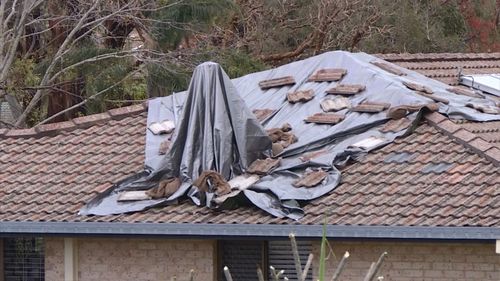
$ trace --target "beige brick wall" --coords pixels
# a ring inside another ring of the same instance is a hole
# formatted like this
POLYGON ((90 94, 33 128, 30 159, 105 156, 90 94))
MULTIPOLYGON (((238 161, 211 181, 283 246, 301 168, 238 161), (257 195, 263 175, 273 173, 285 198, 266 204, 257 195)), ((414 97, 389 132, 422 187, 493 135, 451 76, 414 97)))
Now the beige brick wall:
MULTIPOLYGON (((351 255, 341 276, 340 280, 362 280, 372 262, 376 261, 382 252, 387 251, 388 255, 378 275, 384 275, 384 281, 396 280, 401 281, 426 280, 445 281, 500 280, 500 255, 495 253, 495 243, 427 243, 361 242, 336 242, 331 242, 335 257, 331 256, 327 263, 327 279, 331 278, 337 264, 345 251, 349 251, 351 255)), ((315 256, 313 274, 317 279, 320 248, 320 242, 314 242, 313 249, 315 256)))
POLYGON ((61 238, 45 238, 45 280, 53 280, 55 281, 64 280, 64 240, 61 238))
MULTIPOLYGON (((172 276, 176 275, 178 281, 187 280, 190 269, 195 269, 195 280, 202 281, 214 280, 214 258, 215 242, 207 240, 178 240, 156 239, 84 238, 79 238, 77 243, 78 247, 78 271, 79 281, 170 281, 172 276)), ((46 238, 46 280, 57 281, 64 281, 64 240, 60 238, 46 238)))

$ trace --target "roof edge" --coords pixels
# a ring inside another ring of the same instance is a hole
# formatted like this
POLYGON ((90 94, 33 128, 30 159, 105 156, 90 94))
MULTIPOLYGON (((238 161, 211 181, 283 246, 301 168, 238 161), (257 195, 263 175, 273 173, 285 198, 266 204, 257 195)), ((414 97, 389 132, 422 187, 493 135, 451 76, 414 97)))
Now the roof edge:
MULTIPOLYGON (((164 223, 125 223, 115 222, 111 223, 99 222, 0 222, 0 235, 57 235, 80 236, 128 236, 132 235, 145 236, 159 236, 193 238, 201 237, 208 238, 222 237, 227 238, 235 237, 260 238, 278 238, 288 237, 291 232, 301 238, 322 238, 323 225, 291 225, 259 224, 186 224, 164 223)), ((424 226, 365 226, 343 225, 326 225, 327 237, 332 238, 367 239, 380 239, 465 240, 493 240, 500 239, 500 227, 458 227, 424 226)))
POLYGON ((94 114, 72 119, 68 121, 53 123, 38 125, 32 128, 18 129, 7 129, 9 128, 0 129, 0 138, 12 138, 35 137, 39 137, 57 134, 63 131, 69 131, 77 129, 87 128, 97 124, 107 123, 110 120, 120 120, 124 118, 145 112, 148 107, 148 101, 139 104, 123 107, 112 109, 102 113, 94 114))
POLYGON ((436 112, 433 112, 425 115, 425 117, 428 123, 449 137, 450 137, 462 145, 472 150, 476 153, 492 162, 496 167, 500 166, 500 149, 494 146, 477 135, 472 133, 458 125, 454 123, 445 116, 441 114, 436 112))
POLYGON ((495 52, 491 53, 404 53, 376 54, 373 55, 385 60, 392 62, 410 62, 433 61, 456 61, 479 60, 496 60, 500 59, 500 52, 495 52))

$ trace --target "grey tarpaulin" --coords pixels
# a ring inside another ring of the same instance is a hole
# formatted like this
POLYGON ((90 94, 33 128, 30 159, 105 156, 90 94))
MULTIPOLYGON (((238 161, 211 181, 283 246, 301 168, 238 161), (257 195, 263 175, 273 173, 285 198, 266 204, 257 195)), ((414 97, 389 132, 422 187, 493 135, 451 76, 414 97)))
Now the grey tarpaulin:
POLYGON ((261 123, 265 129, 276 128, 288 122, 299 140, 285 149, 278 157, 282 158, 280 166, 247 189, 231 193, 219 207, 234 206, 244 198, 274 216, 298 219, 302 214, 301 204, 330 192, 338 185, 341 176, 338 167, 362 154, 392 142, 396 137, 410 133, 422 112, 411 113, 407 117, 413 122, 411 127, 396 132, 380 130, 389 119, 385 111, 378 113, 364 113, 342 110, 346 119, 335 125, 321 125, 303 122, 306 117, 322 111, 319 103, 326 97, 325 91, 340 82, 307 82, 308 77, 318 69, 331 68, 345 68, 347 73, 340 83, 366 85, 366 90, 350 99, 354 105, 364 101, 388 103, 392 106, 424 104, 434 101, 407 88, 402 82, 412 82, 424 85, 433 90, 434 95, 448 100, 449 104, 439 103, 439 112, 451 117, 480 121, 500 120, 500 115, 486 114, 465 106, 469 102, 494 106, 494 101, 455 94, 445 90, 450 86, 397 66, 391 65, 407 75, 399 76, 386 71, 370 63, 381 60, 367 54, 337 51, 326 53, 269 70, 251 74, 230 80, 217 64, 207 63, 200 65, 195 71, 188 91, 161 98, 154 99, 149 102, 148 123, 167 119, 175 121, 177 125, 174 135, 154 135, 147 129, 145 170, 118 183, 92 200, 81 210, 81 214, 103 215, 137 211, 152 207, 176 203, 177 199, 187 196, 197 205, 213 206, 210 199, 214 199, 214 194, 203 194, 190 184, 204 170, 210 169, 217 170, 228 180, 242 173, 253 160, 268 152, 270 141, 249 110, 271 109, 275 112, 261 123), (165 199, 128 202, 117 202, 118 194, 123 191, 148 189, 157 186, 159 179, 173 175, 180 175, 183 183, 176 193, 165 199), (320 168, 328 172, 326 179, 314 188, 295 187, 291 184, 310 168, 320 168), (258 81, 292 75, 297 84, 261 90, 258 81), (290 104, 286 99, 287 92, 312 89, 316 95, 310 102, 290 104), (173 138, 172 150, 165 155, 158 155, 159 144, 167 138, 173 138), (372 147, 354 147, 353 144, 371 138, 379 140, 372 147), (312 152, 319 152, 311 159, 303 157, 312 152))

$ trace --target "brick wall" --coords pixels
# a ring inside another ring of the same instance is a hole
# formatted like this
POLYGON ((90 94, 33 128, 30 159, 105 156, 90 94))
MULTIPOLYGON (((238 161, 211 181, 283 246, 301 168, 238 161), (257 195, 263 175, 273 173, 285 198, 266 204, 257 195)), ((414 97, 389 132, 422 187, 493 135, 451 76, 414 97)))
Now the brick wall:
MULTIPOLYGON (((487 280, 500 280, 500 255, 495 253, 495 243, 446 243, 368 242, 331 242, 336 258, 331 256, 327 264, 327 280, 331 277, 339 259, 347 249, 351 255, 340 280, 362 280, 371 262, 375 261, 384 250, 389 253, 379 273, 385 277, 384 281, 391 280, 405 281, 416 280, 456 281, 487 280)), ((78 238, 79 281, 147 281, 169 281, 172 275, 176 275, 178 281, 185 281, 190 268, 196 269, 195 281, 214 281, 215 241, 189 240, 97 238, 78 238)), ((62 238, 47 238, 45 246, 46 256, 46 280, 59 281, 64 280, 64 243, 62 238)), ((312 248, 316 258, 313 264, 314 281, 318 274, 319 242, 315 241, 312 248)))
POLYGON ((64 280, 64 244, 63 239, 49 238, 44 238, 45 246, 45 280, 52 280, 57 281, 64 280))
MULTIPOLYGON (((77 243, 78 247, 78 271, 79 281, 170 281, 172 276, 176 275, 178 281, 186 281, 190 269, 195 269, 195 280, 206 281, 213 280, 214 272, 213 268, 215 243, 213 241, 189 240, 145 239, 93 238, 79 238, 77 243)), ((57 281, 64 281, 64 242, 62 238, 46 238, 46 280, 57 281)))
MULTIPOLYGON (((335 256, 327 260, 327 279, 331 278, 337 264, 345 251, 349 251, 351 255, 341 276, 340 280, 362 280, 372 262, 376 261, 382 252, 387 251, 388 255, 378 275, 384 275, 384 281, 395 280, 399 281, 428 280, 443 281, 500 280, 500 255, 495 253, 495 243, 419 243, 369 242, 339 242, 331 241, 335 256)), ((320 242, 314 242, 313 247, 315 258, 313 272, 316 281, 318 274, 320 242)))

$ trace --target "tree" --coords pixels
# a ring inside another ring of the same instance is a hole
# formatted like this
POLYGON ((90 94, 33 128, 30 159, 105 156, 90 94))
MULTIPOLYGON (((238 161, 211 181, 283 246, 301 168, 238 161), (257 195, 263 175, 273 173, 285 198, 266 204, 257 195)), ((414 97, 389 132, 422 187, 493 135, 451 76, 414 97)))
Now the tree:
POLYGON ((2 39, 0 45, 0 83, 2 91, 0 97, 7 96, 16 98, 23 106, 23 111, 13 126, 21 127, 27 120, 30 125, 52 121, 58 121, 71 117, 75 114, 85 114, 90 108, 82 107, 100 99, 95 105, 100 111, 114 103, 107 103, 105 97, 122 100, 145 99, 147 65, 161 65, 163 71, 185 63, 176 58, 175 50, 177 42, 169 45, 159 40, 160 36, 181 38, 190 32, 196 32, 201 22, 209 22, 214 11, 207 8, 218 5, 218 13, 224 11, 222 3, 230 0, 180 0, 176 1, 162 0, 155 1, 137 0, 92 1, 78 0, 63 1, 49 0, 14 0, 0 2, 0 22, 2 39), (30 84, 18 79, 14 84, 10 78, 16 73, 15 65, 30 65, 34 67, 16 69, 26 71, 37 79, 32 79, 30 84), (125 48, 126 42, 134 30, 143 44, 134 48, 125 48), (139 94, 127 92, 127 89, 137 89, 139 94), (201 21, 198 14, 206 13, 201 21), (73 114, 64 117, 73 110, 73 114), (120 87, 128 83, 128 87, 120 87))
POLYGON ((216 35, 216 43, 224 47, 238 48, 246 51, 266 62, 275 64, 319 53, 326 50, 339 49, 346 49, 351 50, 355 49, 363 38, 374 33, 383 33, 388 30, 383 26, 376 26, 375 24, 383 14, 379 4, 379 0, 354 1, 344 0, 314 0, 310 1, 300 0, 279 1, 249 0, 237 0, 240 10, 232 15, 230 24, 226 28, 221 28, 216 35))

